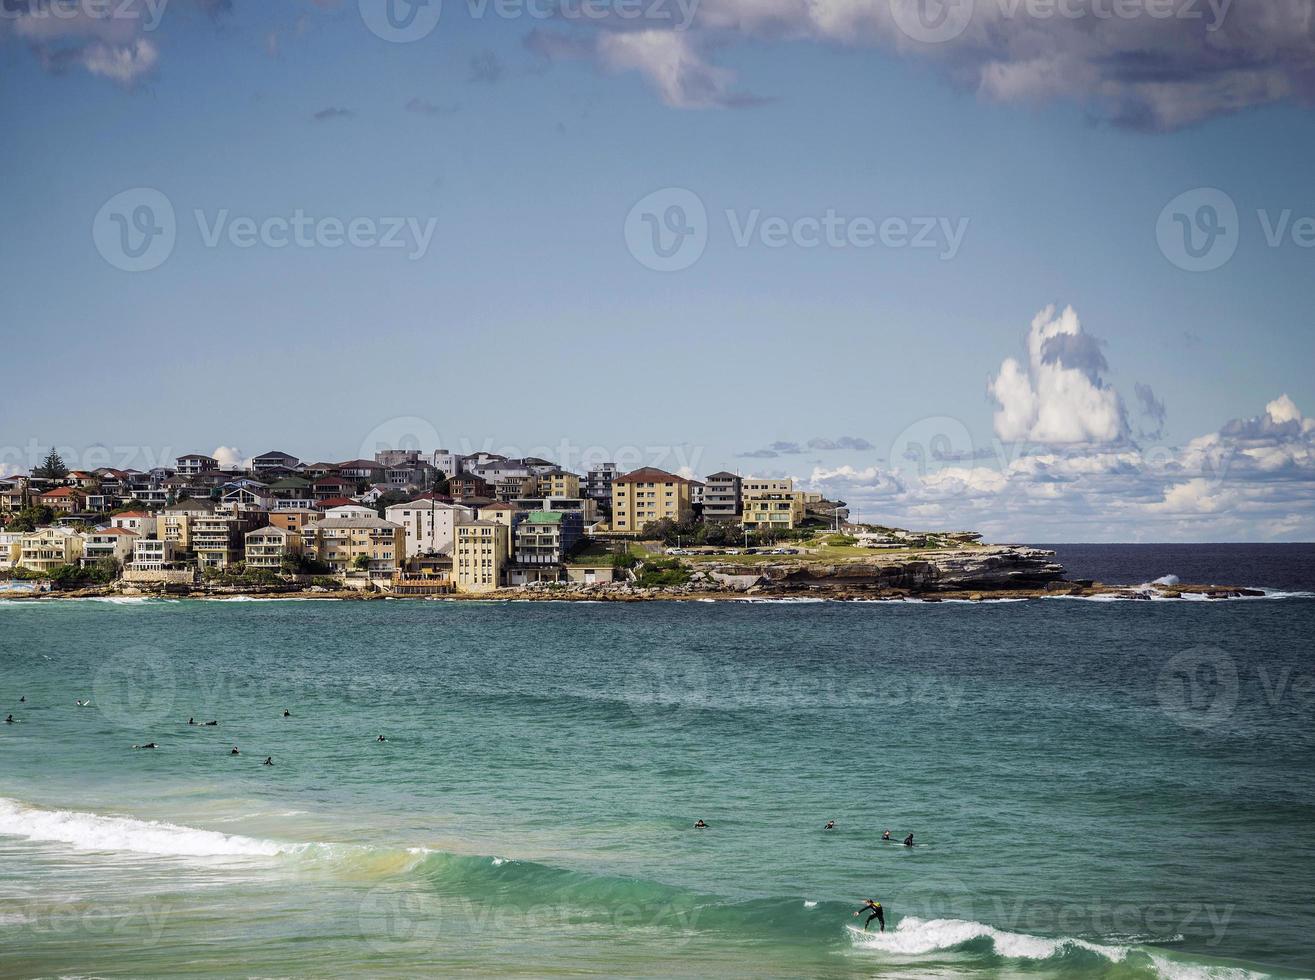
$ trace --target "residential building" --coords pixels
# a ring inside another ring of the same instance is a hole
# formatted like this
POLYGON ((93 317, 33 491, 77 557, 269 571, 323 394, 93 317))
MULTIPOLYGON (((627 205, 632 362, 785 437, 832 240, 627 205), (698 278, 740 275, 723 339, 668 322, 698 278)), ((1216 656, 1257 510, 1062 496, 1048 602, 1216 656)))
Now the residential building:
POLYGON ((611 530, 618 534, 639 535, 647 524, 661 520, 684 522, 691 519, 692 513, 688 480, 674 474, 652 467, 645 467, 615 478, 612 483, 611 530))
POLYGON ((522 565, 559 565, 576 549, 583 538, 583 520, 578 512, 552 511, 530 511, 515 525, 513 536, 515 561, 522 565))
POLYGON ((443 473, 446 478, 450 479, 460 474, 461 470, 461 456, 442 449, 434 451, 432 463, 435 469, 443 473))
POLYGON ((605 507, 611 506, 611 484, 619 474, 616 464, 608 462, 594 465, 587 471, 585 487, 585 495, 597 501, 605 507))
POLYGON ((93 565, 108 558, 121 566, 131 560, 135 541, 141 536, 137 533, 122 527, 108 527, 84 533, 83 551, 79 560, 82 565, 93 565))
POLYGON ((21 535, 19 543, 19 565, 34 572, 47 573, 57 567, 76 563, 83 552, 83 536, 67 528, 49 527, 21 535))
POLYGON ((30 499, 29 482, 27 478, 22 476, 12 476, 0 481, 0 511, 9 512, 17 512, 27 507, 30 499))
POLYGON ((458 592, 484 592, 497 590, 503 581, 511 534, 509 526, 500 522, 480 520, 455 526, 453 551, 453 579, 458 592))
POLYGON ((0 528, 0 568, 8 569, 19 563, 21 551, 21 540, 25 532, 17 531, 7 531, 0 528))
POLYGON ((220 488, 220 505, 245 510, 267 511, 273 509, 276 500, 267 485, 253 480, 241 479, 229 482, 220 488))
POLYGON ((355 483, 363 482, 372 483, 381 482, 384 478, 386 470, 383 466, 373 460, 357 459, 337 464, 337 471, 339 476, 355 483))
POLYGON ((691 478, 689 485, 691 505, 697 508, 701 509, 704 503, 704 499, 705 483, 691 478))
POLYGON ((702 514, 705 521, 737 521, 741 514, 741 481, 740 476, 724 471, 707 476, 705 483, 702 514))
POLYGON ((312 491, 314 498, 320 501, 333 498, 346 497, 355 490, 356 481, 346 479, 338 475, 325 475, 314 480, 312 491))
POLYGON ((513 475, 498 478, 493 484, 493 495, 497 500, 506 502, 519 497, 527 497, 535 494, 537 487, 537 481, 532 475, 521 476, 513 475))
POLYGON ((557 470, 539 477, 536 492, 545 496, 572 498, 579 498, 581 494, 581 478, 573 473, 557 470))
POLYGON ((500 524, 506 527, 508 532, 506 540, 506 557, 510 559, 515 525, 522 514, 511 502, 497 501, 476 508, 476 519, 481 522, 488 522, 500 524))
POLYGON ((202 567, 223 568, 236 564, 243 559, 246 533, 266 524, 266 514, 257 510, 223 509, 207 515, 194 518, 190 523, 191 550, 196 554, 198 563, 202 567))
POLYGON ((323 508, 323 518, 375 518, 379 516, 375 508, 354 501, 349 503, 336 505, 331 507, 323 508))
POLYGON ((291 471, 296 469, 300 463, 299 459, 289 454, 279 451, 271 451, 252 458, 251 471, 258 476, 266 474, 272 471, 291 471))
POLYGON ((308 524, 322 519, 326 514, 312 508, 299 509, 289 508, 277 508, 268 515, 270 526, 300 534, 308 524))
POLYGON ((174 541, 169 540, 136 538, 133 543, 133 550, 130 568, 139 571, 157 571, 175 565, 179 560, 180 550, 174 541))
POLYGON ((143 537, 155 536, 157 532, 158 520, 155 514, 144 511, 126 511, 111 516, 110 521, 111 527, 129 531, 143 537))
POLYGON ((85 508, 86 495, 82 491, 72 487, 61 486, 42 493, 37 498, 37 505, 49 507, 57 513, 71 514, 82 512, 85 508))
POLYGON ((431 493, 407 502, 395 504, 385 510, 386 519, 405 527, 405 554, 408 558, 436 553, 450 549, 453 543, 455 525, 475 520, 475 512, 472 508, 457 504, 431 493))
POLYGON ((468 474, 464 474, 449 478, 448 493, 455 499, 478 497, 493 498, 493 490, 490 484, 483 478, 468 474))
POLYGON ((202 454, 188 454, 177 458, 175 468, 177 475, 185 477, 193 477, 219 469, 218 461, 213 457, 202 454))
POLYGON ((788 493, 793 491, 793 478, 762 478, 749 476, 742 479, 741 491, 742 497, 751 493, 769 492, 788 493))
POLYGON ((245 567, 277 572, 281 570, 284 558, 297 556, 302 553, 302 537, 299 533, 275 526, 266 526, 247 532, 245 536, 245 567))
POLYGON ((742 524, 747 529, 793 529, 805 518, 804 493, 796 491, 758 490, 745 493, 742 499, 742 524))
POLYGON ((165 507, 156 514, 156 534, 159 539, 169 541, 180 552, 191 551, 191 523, 198 517, 205 517, 215 514, 216 504, 211 500, 204 498, 181 500, 165 507))
POLYGON ((307 526, 303 533, 303 546, 305 553, 328 565, 336 572, 357 571, 357 559, 364 558, 371 574, 391 574, 398 569, 405 553, 405 529, 398 524, 373 516, 367 517, 327 518, 307 526))
POLYGON ((421 462, 421 451, 411 449, 387 449, 378 451, 374 455, 374 461, 384 468, 403 467, 413 467, 421 462))

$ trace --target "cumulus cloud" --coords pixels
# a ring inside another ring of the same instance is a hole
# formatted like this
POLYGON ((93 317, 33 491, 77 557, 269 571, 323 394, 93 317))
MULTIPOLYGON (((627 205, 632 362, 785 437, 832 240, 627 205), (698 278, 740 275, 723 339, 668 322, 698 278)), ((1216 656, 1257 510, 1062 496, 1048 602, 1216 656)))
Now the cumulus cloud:
POLYGON ((1284 394, 1268 403, 1260 415, 1236 419, 1179 447, 1141 447, 1132 442, 1031 445, 1014 458, 998 457, 994 466, 955 463, 886 475, 880 469, 820 468, 797 476, 801 485, 850 501, 870 520, 903 526, 976 528, 997 540, 1308 540, 1315 531, 1315 419, 1305 417, 1292 399, 1284 394))
POLYGON ((1070 306, 1056 317, 1054 306, 1048 306, 1033 319, 1026 343, 1027 364, 1008 357, 987 389, 998 405, 994 420, 996 436, 1007 442, 1072 443, 1111 443, 1127 437, 1126 413, 1120 395, 1103 381, 1101 373, 1108 369, 1098 341, 1083 331, 1076 313, 1070 306))
POLYGON ((248 461, 243 458, 240 450, 236 447, 218 446, 210 454, 219 464, 222 469, 232 469, 245 467, 248 461))

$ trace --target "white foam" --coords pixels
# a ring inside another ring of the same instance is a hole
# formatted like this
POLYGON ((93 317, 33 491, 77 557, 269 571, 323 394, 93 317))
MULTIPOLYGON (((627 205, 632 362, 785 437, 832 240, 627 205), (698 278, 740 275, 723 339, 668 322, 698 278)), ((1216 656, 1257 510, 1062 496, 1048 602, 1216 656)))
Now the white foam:
POLYGON ((1156 970, 1158 976, 1164 980, 1267 980, 1269 975, 1235 967, 1190 964, 1171 960, 1165 957, 1151 954, 1150 958, 1156 970))
POLYGON ((848 926, 855 945, 860 948, 906 955, 919 955, 952 948, 974 939, 988 937, 997 954, 1011 958, 1037 960, 1050 958, 1065 947, 1079 947, 1101 955, 1114 962, 1124 960, 1129 947, 1101 945, 1073 938, 1052 939, 1000 930, 986 924, 968 920, 946 919, 923 920, 911 915, 902 919, 895 929, 884 932, 865 932, 853 926, 848 926))
POLYGON ((1180 580, 1177 575, 1169 574, 1153 580, 1152 585, 1159 585, 1172 587, 1180 584, 1180 580))
POLYGON ((818 902, 814 900, 804 900, 803 904, 805 908, 811 909, 817 907, 818 902))
POLYGON ((29 806, 10 799, 0 798, 0 835, 19 837, 32 841, 66 843, 79 850, 96 851, 115 851, 178 856, 271 856, 303 850, 306 845, 287 845, 272 841, 191 828, 158 821, 145 821, 132 818, 101 815, 82 811, 52 810, 29 806))

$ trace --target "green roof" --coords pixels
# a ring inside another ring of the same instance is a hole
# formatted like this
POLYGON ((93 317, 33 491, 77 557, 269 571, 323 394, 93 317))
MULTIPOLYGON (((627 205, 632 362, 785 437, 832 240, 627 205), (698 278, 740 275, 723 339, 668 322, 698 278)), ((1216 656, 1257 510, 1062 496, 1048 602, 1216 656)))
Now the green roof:
POLYGON ((533 524, 557 524, 561 522, 563 516, 562 512, 538 511, 531 511, 528 515, 528 521, 533 524))

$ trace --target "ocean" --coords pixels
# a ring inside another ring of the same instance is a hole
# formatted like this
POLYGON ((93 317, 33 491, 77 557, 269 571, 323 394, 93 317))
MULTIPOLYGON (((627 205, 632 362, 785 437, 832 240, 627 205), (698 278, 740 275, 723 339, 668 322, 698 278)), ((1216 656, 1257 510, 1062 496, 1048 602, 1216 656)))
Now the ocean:
POLYGON ((561 602, 92 600, 0 603, 0 712, 15 719, 0 728, 0 976, 415 976, 419 974, 786 977, 1315 977, 1315 691, 1315 546, 1070 546, 1059 547, 1074 576, 1135 583, 1173 574, 1271 590, 1266 598, 1213 601, 786 602, 572 603, 561 602), (884 904, 887 931, 865 933, 853 914, 868 897, 884 904))

